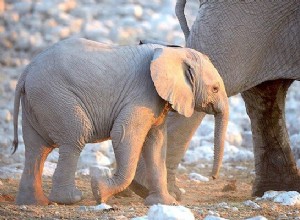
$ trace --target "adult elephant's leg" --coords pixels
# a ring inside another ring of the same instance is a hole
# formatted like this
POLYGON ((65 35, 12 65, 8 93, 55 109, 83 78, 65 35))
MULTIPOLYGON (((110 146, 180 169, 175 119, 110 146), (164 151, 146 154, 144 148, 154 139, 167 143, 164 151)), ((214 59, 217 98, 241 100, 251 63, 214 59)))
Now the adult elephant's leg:
POLYGON ((247 112, 251 120, 251 125, 253 137, 255 160, 255 165, 256 177, 253 188, 253 195, 258 196, 262 196, 265 191, 272 190, 295 190, 300 191, 300 176, 293 156, 290 147, 290 143, 285 121, 285 100, 287 91, 293 80, 276 80, 263 83, 249 90, 242 93, 242 96, 245 101, 247 112))
MULTIPOLYGON (((190 141, 196 130, 200 124, 206 113, 200 112, 196 112, 189 118, 182 116, 177 113, 173 113, 169 113, 167 120, 167 147, 167 154, 166 161, 167 171, 168 189, 169 193, 173 196, 179 201, 181 200, 182 193, 176 185, 176 170, 186 151, 189 145, 190 141)), ((137 171, 135 177, 130 186, 130 189, 143 198, 147 197, 148 193, 148 186, 145 169, 145 160, 141 157, 138 164, 137 171)))

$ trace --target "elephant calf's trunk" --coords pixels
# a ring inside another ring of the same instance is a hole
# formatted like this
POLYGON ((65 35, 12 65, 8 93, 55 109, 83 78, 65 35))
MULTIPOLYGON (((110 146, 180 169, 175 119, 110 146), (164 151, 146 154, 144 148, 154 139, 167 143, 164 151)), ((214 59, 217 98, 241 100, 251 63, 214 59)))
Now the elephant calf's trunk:
POLYGON ((225 138, 228 122, 228 117, 229 113, 228 110, 228 106, 226 106, 226 109, 221 113, 216 114, 215 117, 215 128, 214 147, 214 160, 212 174, 212 178, 215 179, 218 177, 219 173, 222 163, 224 152, 224 146, 225 138))

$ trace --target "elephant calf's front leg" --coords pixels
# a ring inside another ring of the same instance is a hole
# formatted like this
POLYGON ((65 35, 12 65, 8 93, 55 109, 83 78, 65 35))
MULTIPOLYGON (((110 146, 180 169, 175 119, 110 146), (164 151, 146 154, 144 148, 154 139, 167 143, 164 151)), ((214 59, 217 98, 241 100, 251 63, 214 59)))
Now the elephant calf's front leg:
POLYGON ((111 132, 111 137, 117 165, 116 171, 113 177, 105 179, 98 179, 92 176, 91 183, 92 191, 95 198, 98 203, 102 203, 107 201, 113 195, 122 191, 128 187, 132 181, 134 177, 136 170, 137 165, 146 136, 151 126, 151 119, 149 114, 141 115, 143 114, 138 112, 135 114, 129 114, 132 116, 128 119, 121 117, 115 121, 114 125, 111 132))

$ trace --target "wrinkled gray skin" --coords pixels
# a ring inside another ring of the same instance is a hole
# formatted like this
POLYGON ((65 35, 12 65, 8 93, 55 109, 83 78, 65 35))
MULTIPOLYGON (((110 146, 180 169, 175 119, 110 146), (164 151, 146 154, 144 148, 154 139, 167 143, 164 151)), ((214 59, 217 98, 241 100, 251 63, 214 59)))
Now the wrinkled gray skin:
POLYGON ((145 165, 149 190, 145 203, 149 205, 157 203, 172 204, 177 201, 168 193, 165 161, 166 147, 166 127, 165 118, 168 112, 172 108, 184 117, 190 117, 197 110, 216 115, 216 158, 214 164, 213 175, 217 175, 221 164, 224 146, 224 139, 228 118, 228 101, 223 82, 217 71, 206 56, 192 49, 180 48, 173 48, 150 44, 131 46, 115 47, 83 39, 69 39, 56 44, 40 54, 29 65, 19 79, 16 91, 14 119, 15 137, 14 144, 17 149, 17 120, 20 98, 22 105, 22 122, 25 147, 25 164, 16 201, 17 204, 32 204, 47 205, 50 201, 66 204, 71 204, 81 200, 82 195, 75 185, 75 174, 78 158, 86 142, 100 142, 108 139, 112 139, 117 165, 116 173, 110 179, 91 179, 92 191, 98 203, 104 202, 111 196, 125 189, 133 179, 141 152, 145 160, 145 165), (44 195, 41 178, 44 162, 48 155, 55 147, 59 147, 59 160, 53 177, 52 188, 49 199, 44 195))
MULTIPOLYGON (((251 120, 254 148, 256 177, 253 188, 253 195, 260 196, 267 190, 296 190, 300 192, 300 175, 290 148, 290 143, 285 121, 285 99, 287 91, 292 82, 300 79, 300 1, 289 0, 280 1, 201 1, 196 19, 190 31, 184 15, 185 0, 177 0, 176 13, 186 39, 186 46, 208 54, 223 79, 228 96, 241 93, 246 105, 247 112, 251 120)), ((189 118, 185 118, 177 114, 170 114, 168 118, 168 141, 167 156, 168 184, 169 192, 174 194, 179 201, 182 195, 175 182, 175 172, 188 146, 192 136, 206 114, 196 112, 189 118)), ((146 189, 142 185, 147 186, 143 179, 143 161, 141 161, 132 189, 142 196, 145 196, 146 189)))

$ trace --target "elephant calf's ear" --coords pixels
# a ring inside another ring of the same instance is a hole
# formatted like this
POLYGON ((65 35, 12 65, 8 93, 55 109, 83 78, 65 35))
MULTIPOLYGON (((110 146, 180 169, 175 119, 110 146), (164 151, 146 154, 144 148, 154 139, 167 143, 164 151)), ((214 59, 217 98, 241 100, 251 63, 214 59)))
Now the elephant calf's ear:
POLYGON ((184 51, 180 49, 170 48, 158 48, 155 49, 153 59, 150 67, 152 80, 158 93, 161 98, 167 101, 171 104, 173 109, 177 111, 180 114, 189 117, 193 114, 195 105, 194 100, 192 81, 191 83, 190 80, 191 78, 186 76, 186 70, 187 66, 184 62, 186 55, 184 51))

